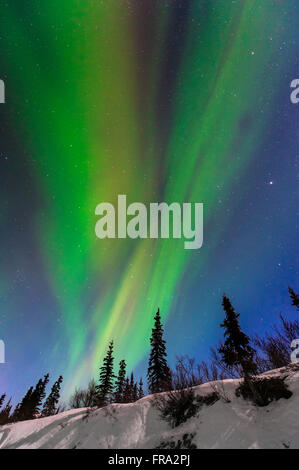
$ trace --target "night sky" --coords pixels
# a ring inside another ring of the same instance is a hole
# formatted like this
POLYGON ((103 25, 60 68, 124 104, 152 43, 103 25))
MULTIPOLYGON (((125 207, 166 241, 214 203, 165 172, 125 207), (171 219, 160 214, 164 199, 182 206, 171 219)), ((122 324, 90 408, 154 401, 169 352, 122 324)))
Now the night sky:
POLYGON ((241 314, 241 323, 248 334, 266 332, 281 312, 294 319, 295 311, 289 306, 288 285, 296 289, 296 259, 298 191, 299 106, 290 102, 290 82, 299 76, 299 5, 297 0, 104 0, 61 1, 16 0, 1 2, 0 23, 0 77, 6 84, 6 103, 0 105, 0 238, 0 337, 6 344, 6 364, 0 364, 0 391, 18 398, 47 371, 53 380, 64 375, 64 398, 77 386, 84 385, 97 371, 109 340, 114 338, 117 361, 124 357, 139 376, 145 371, 153 315, 159 306, 164 320, 170 365, 174 363, 176 354, 188 354, 199 360, 208 358, 209 350, 221 337, 220 323, 222 319, 221 297, 224 291, 241 314), (98 240, 95 235, 95 208, 101 201, 116 203, 118 194, 126 194, 129 202, 204 202, 204 243, 200 250, 184 250, 182 240, 98 240))

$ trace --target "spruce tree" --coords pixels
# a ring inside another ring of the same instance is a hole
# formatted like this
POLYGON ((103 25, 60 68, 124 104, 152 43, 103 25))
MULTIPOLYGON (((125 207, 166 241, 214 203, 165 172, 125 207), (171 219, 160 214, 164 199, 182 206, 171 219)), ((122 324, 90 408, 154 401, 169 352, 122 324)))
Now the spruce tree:
POLYGON ((2 407, 6 396, 6 394, 2 394, 0 397, 0 411, 2 407))
POLYGON ((40 379, 36 385, 36 386, 32 393, 29 401, 30 403, 29 411, 31 416, 29 419, 33 419, 34 417, 40 413, 40 408, 44 399, 46 395, 46 387, 49 381, 49 374, 46 374, 43 379, 40 379))
POLYGON ((125 403, 130 403, 131 401, 131 389, 130 382, 128 377, 126 377, 124 390, 123 401, 125 403))
POLYGON ((132 402, 136 402, 138 399, 138 387, 137 382, 136 382, 133 387, 132 398, 132 402))
POLYGON ((20 421, 27 420, 32 418, 32 414, 31 399, 33 391, 33 387, 31 386, 28 390, 20 403, 18 403, 15 409, 12 417, 13 421, 20 421))
POLYGON ((290 287, 288 287, 289 293, 292 300, 292 305, 296 307, 297 309, 298 311, 299 309, 299 295, 295 293, 293 289, 290 287))
POLYGON ((126 373, 126 364, 125 360, 121 360, 119 364, 119 370, 115 386, 115 391, 114 398, 116 403, 122 403, 124 398, 125 379, 126 373))
POLYGON ((143 389, 143 383, 142 378, 140 378, 138 390, 138 399, 139 399, 143 398, 144 394, 143 389))
POLYGON ((63 380, 63 376, 60 376, 57 381, 56 381, 52 387, 51 391, 47 398, 43 407, 42 414, 42 416, 51 416, 56 414, 57 412, 57 406, 59 401, 61 384, 63 380))
POLYGON ((115 376, 113 372, 113 365, 114 361, 113 352, 113 341, 111 341, 109 345, 107 353, 103 361, 103 365, 100 367, 100 371, 99 384, 96 388, 97 390, 97 402, 98 406, 106 406, 110 402, 113 391, 113 383, 115 376))
POLYGON ((10 417, 12 407, 11 402, 11 398, 7 403, 5 407, 0 411, 0 425, 3 425, 9 423, 11 420, 11 415, 10 417))
POLYGON ((169 368, 166 359, 167 355, 166 350, 166 343, 163 337, 163 327, 161 321, 160 313, 159 308, 154 318, 155 322, 152 331, 152 335, 150 339, 151 350, 149 360, 148 370, 147 374, 148 380, 148 387, 151 394, 171 390, 171 376, 169 368))
POLYGON ((134 388, 135 384, 133 371, 132 373, 131 371, 130 384, 130 388, 131 402, 132 402, 136 401, 134 399, 134 388))
POLYGON ((255 374, 257 370, 257 367, 254 361, 255 350, 250 345, 250 339, 241 329, 238 319, 240 315, 236 313, 228 297, 224 295, 222 305, 226 315, 224 321, 220 326, 225 329, 224 335, 226 339, 223 345, 217 350, 221 355, 224 362, 228 367, 240 366, 245 378, 255 374))
POLYGON ((16 422, 20 420, 20 412, 19 414, 20 406, 22 404, 18 403, 15 408, 11 416, 11 422, 16 422))

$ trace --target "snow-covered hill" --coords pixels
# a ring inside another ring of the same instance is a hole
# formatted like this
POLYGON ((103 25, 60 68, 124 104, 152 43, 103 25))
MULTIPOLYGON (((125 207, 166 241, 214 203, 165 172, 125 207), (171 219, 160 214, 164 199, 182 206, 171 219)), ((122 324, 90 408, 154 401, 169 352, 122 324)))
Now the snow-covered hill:
POLYGON ((190 419, 179 427, 172 429, 168 423, 162 420, 150 397, 146 397, 132 404, 114 404, 102 409, 83 409, 71 410, 52 417, 17 423, 0 427, 0 448, 102 448, 119 449, 156 448, 163 441, 177 441, 186 433, 194 433, 193 442, 199 449, 208 448, 269 448, 273 449, 284 448, 299 448, 299 375, 298 364, 288 368, 270 372, 266 374, 288 374, 287 382, 294 395, 288 399, 281 399, 263 408, 259 408, 235 396, 235 390, 240 381, 236 380, 210 383, 196 387, 196 394, 203 395, 211 392, 215 386, 220 389, 224 388, 226 396, 232 401, 229 403, 221 399, 211 406, 203 406, 196 417, 190 419))

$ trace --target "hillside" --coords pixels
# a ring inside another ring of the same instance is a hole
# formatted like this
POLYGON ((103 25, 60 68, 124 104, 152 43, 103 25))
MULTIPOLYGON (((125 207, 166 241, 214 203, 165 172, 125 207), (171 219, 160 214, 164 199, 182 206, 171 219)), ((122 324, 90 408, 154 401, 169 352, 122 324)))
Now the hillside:
POLYGON ((287 368, 269 372, 264 375, 288 375, 286 381, 293 394, 291 398, 270 403, 267 407, 259 408, 241 398, 235 397, 235 390, 240 380, 227 380, 223 382, 214 382, 195 387, 197 395, 206 395, 216 387, 220 391, 224 390, 229 402, 221 399, 211 406, 203 406, 196 417, 191 418, 185 423, 176 428, 172 429, 169 424, 161 419, 158 411, 153 405, 152 396, 146 397, 132 404, 114 404, 101 409, 83 409, 71 410, 52 417, 17 423, 0 427, 0 448, 31 448, 84 448, 108 448, 112 449, 137 448, 155 448, 163 441, 176 441, 186 434, 195 433, 192 441, 199 449, 214 448, 257 449, 299 448, 299 371, 297 365, 292 365, 287 368))

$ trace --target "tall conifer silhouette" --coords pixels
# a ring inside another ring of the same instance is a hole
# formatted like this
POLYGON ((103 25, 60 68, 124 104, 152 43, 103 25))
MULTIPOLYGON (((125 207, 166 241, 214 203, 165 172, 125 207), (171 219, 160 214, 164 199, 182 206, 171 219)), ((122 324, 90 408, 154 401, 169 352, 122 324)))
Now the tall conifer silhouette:
POLYGON ((130 403, 131 401, 131 389, 130 382, 128 377, 126 377, 125 382, 124 393, 123 398, 123 402, 126 403, 130 403))
POLYGON ((138 399, 139 399, 143 398, 144 394, 143 387, 143 382, 142 377, 139 382, 138 393, 138 399))
POLYGON ((10 399, 0 412, 0 425, 3 425, 9 423, 11 420, 11 411, 12 407, 11 403, 11 399, 10 399))
POLYGON ((57 381, 56 381, 52 387, 51 391, 47 398, 43 407, 42 414, 42 416, 48 416, 55 415, 57 411, 57 406, 59 401, 61 384, 63 380, 63 376, 60 376, 57 381))
POLYGON ((125 360, 121 360, 119 364, 119 370, 115 385, 115 402, 118 403, 122 403, 124 398, 125 381, 126 371, 126 364, 125 360))
POLYGON ((222 305, 226 315, 224 321, 220 326, 225 329, 224 335, 225 337, 225 342, 218 350, 221 355, 224 362, 228 367, 240 366, 243 372, 244 377, 246 378, 256 373, 257 367, 254 361, 255 350, 250 345, 250 339, 241 329, 238 319, 240 315, 236 313, 228 297, 224 295, 223 298, 222 305))
POLYGON ((171 390, 171 377, 170 370, 167 364, 166 342, 163 338, 163 328, 159 308, 154 318, 154 326, 150 340, 151 349, 150 353, 148 369, 147 375, 148 379, 148 386, 150 393, 156 393, 171 390))
POLYGON ((40 408, 44 399, 46 395, 46 387, 49 381, 49 374, 46 374, 43 379, 40 379, 37 384, 30 397, 29 402, 29 408, 28 413, 29 411, 30 418, 33 418, 40 413, 40 408))
POLYGON ((131 398, 131 402, 132 402, 136 401, 134 399, 134 387, 135 385, 134 374, 135 373, 131 372, 130 383, 130 390, 131 398))
POLYGON ((25 395, 21 401, 16 407, 13 413, 13 421, 21 421, 29 419, 31 419, 32 415, 31 410, 31 398, 33 391, 33 387, 31 386, 28 390, 25 395))
POLYGON ((288 287, 289 293, 292 300, 292 305, 296 307, 297 309, 298 311, 299 309, 299 295, 295 293, 293 289, 290 287, 288 287))
POLYGON ((5 399, 6 395, 7 394, 4 394, 0 396, 0 409, 1 409, 5 399))
POLYGON ((115 376, 113 372, 113 365, 114 361, 113 352, 113 341, 110 341, 107 353, 103 361, 103 365, 100 368, 100 372, 99 383, 96 387, 97 393, 97 402, 98 406, 104 406, 108 404, 111 400, 112 393, 114 388, 113 384, 115 376))

